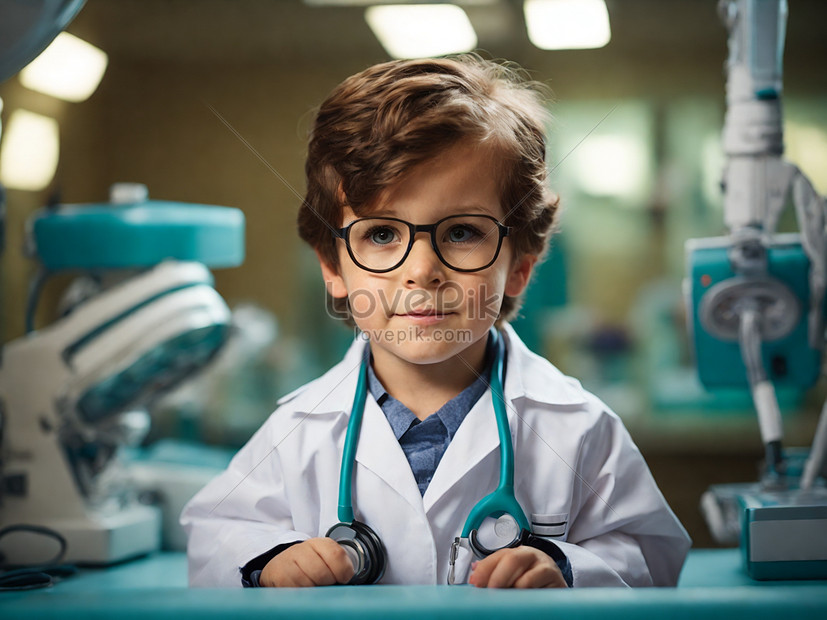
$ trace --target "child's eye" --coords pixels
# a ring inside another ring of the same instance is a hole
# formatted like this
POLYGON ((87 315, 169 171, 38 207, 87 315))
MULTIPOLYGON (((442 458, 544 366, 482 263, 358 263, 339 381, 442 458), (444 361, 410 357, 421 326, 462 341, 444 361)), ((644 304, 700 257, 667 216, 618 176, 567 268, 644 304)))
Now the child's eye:
POLYGON ((451 243, 459 243, 468 242, 479 237, 480 235, 479 231, 472 226, 465 224, 460 225, 454 225, 447 231, 446 240, 451 243))
POLYGON ((374 226, 365 233, 364 238, 369 241, 377 245, 386 245, 393 242, 397 236, 395 232, 391 227, 385 226, 374 226))

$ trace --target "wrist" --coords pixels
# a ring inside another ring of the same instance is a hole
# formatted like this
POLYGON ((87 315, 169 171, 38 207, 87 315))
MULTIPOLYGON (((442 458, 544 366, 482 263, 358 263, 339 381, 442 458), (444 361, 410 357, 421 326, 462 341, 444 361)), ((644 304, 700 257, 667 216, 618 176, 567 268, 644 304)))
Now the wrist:
POLYGON ((523 542, 524 545, 535 548, 549 556, 555 563, 559 569, 565 582, 568 587, 573 587, 573 574, 571 564, 568 558, 559 546, 548 540, 537 536, 533 534, 529 534, 523 542))

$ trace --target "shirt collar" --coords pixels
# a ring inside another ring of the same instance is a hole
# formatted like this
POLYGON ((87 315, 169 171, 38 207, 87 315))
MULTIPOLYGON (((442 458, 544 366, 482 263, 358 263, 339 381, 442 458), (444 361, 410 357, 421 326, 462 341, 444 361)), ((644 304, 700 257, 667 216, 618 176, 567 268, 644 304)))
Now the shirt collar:
MULTIPOLYGON (((489 386, 490 371, 493 361, 494 346, 490 339, 486 347, 484 371, 474 381, 459 394, 447 402, 434 413, 440 420, 452 439, 467 414, 489 386)), ((368 385, 369 391, 386 416, 395 435, 398 440, 414 425, 420 422, 416 416, 409 408, 389 394, 379 380, 372 368, 372 364, 368 364, 368 385)), ((370 359, 370 348, 365 346, 364 359, 370 359)))

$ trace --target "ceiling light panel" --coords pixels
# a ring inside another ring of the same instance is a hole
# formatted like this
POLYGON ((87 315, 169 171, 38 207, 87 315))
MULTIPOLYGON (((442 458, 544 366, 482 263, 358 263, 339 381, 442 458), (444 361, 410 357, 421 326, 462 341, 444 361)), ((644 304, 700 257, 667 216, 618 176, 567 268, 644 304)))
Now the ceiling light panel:
POLYGON ((524 12, 529 39, 536 47, 546 50, 577 49, 599 48, 608 44, 611 38, 611 32, 608 11, 604 0, 524 0, 524 12))
POLYGON ((458 6, 450 4, 405 4, 403 5, 381 5, 369 7, 365 13, 366 21, 386 51, 394 58, 408 58, 431 57, 471 51, 477 44, 477 36, 465 12, 458 6))
POLYGON ((44 189, 51 182, 57 169, 59 154, 59 135, 58 124, 55 119, 19 109, 12 112, 5 130, 0 151, 0 181, 9 188, 33 191, 44 189))
POLYGON ((66 100, 74 102, 84 101, 95 91, 103 76, 108 62, 108 57, 103 51, 81 39, 63 31, 36 59, 20 72, 20 81, 27 88, 66 100))

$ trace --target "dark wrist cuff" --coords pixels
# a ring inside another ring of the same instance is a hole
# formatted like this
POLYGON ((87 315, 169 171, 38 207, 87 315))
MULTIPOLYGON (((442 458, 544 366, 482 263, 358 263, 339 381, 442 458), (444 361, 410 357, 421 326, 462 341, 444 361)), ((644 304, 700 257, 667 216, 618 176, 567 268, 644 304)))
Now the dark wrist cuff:
POLYGON ((544 552, 552 558, 558 566, 569 588, 573 586, 573 576, 570 561, 563 551, 554 543, 543 538, 538 537, 533 534, 529 534, 524 540, 522 544, 532 547, 544 552))

